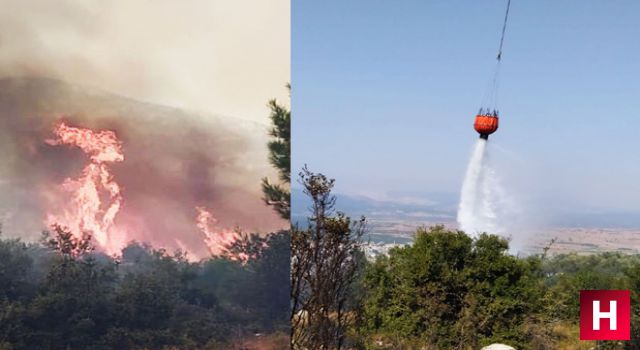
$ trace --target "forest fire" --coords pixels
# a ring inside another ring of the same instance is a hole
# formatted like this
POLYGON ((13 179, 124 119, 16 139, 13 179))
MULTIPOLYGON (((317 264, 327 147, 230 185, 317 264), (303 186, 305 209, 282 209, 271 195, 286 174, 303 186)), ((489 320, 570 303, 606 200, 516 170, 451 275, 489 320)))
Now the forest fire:
POLYGON ((228 255, 233 260, 247 261, 249 258, 248 254, 242 253, 232 254, 229 249, 236 240, 240 239, 240 235, 237 231, 224 228, 220 228, 217 226, 218 222, 211 212, 204 207, 198 206, 196 209, 198 213, 196 221, 198 227, 204 236, 204 241, 208 249, 212 256, 228 255))
POLYGON ((69 193, 70 197, 55 213, 51 212, 47 213, 46 222, 48 226, 59 225, 68 229, 75 235, 79 237, 84 233, 90 233, 99 247, 109 254, 117 254, 127 241, 126 232, 116 227, 114 222, 122 204, 123 199, 120 186, 114 179, 109 166, 112 163, 125 161, 121 143, 114 132, 109 130, 95 131, 89 129, 72 127, 61 121, 54 128, 55 139, 45 141, 51 145, 67 145, 80 148, 91 160, 83 169, 80 175, 75 178, 67 178, 61 185, 64 192, 69 193))
MULTIPOLYGON (((60 121, 54 128, 55 139, 45 140, 51 146, 66 145, 79 148, 90 160, 77 177, 65 179, 60 188, 70 197, 55 209, 46 214, 46 226, 58 225, 71 231, 74 236, 79 237, 84 233, 90 233, 98 248, 106 253, 118 255, 132 237, 128 237, 128 232, 117 225, 115 220, 123 204, 123 197, 120 185, 115 180, 110 168, 111 164, 125 161, 121 142, 114 131, 106 130, 95 130, 70 126, 60 121)), ((246 261, 249 257, 245 254, 232 254, 229 249, 234 242, 240 238, 240 234, 234 230, 219 227, 217 219, 205 207, 197 206, 196 226, 204 236, 203 240, 211 256, 227 255, 234 260, 246 261)))

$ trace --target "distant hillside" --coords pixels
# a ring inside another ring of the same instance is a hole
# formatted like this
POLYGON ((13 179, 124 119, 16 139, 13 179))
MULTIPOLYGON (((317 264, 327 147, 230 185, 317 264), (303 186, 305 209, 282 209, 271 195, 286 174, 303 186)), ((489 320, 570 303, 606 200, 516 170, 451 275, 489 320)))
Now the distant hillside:
POLYGON ((75 126, 114 130, 123 142, 125 161, 112 166, 114 174, 124 190, 125 203, 117 220, 138 233, 137 239, 148 240, 158 246, 176 247, 176 239, 187 246, 202 249, 202 238, 194 226, 195 206, 202 205, 211 209, 221 225, 253 231, 270 231, 286 226, 261 199, 260 181, 263 176, 275 176, 267 160, 268 118, 265 114, 265 125, 234 118, 199 113, 137 101, 113 93, 75 85, 50 78, 0 78, 0 193, 0 216, 5 234, 32 237, 41 230, 43 213, 56 202, 50 191, 67 177, 76 176, 87 159, 77 149, 50 146, 44 142, 51 134, 53 124, 62 119, 75 126))
MULTIPOLYGON (((538 252, 554 238, 558 238, 554 247, 558 251, 592 252, 606 249, 623 251, 629 247, 636 247, 640 229, 640 213, 604 208, 572 207, 560 208, 549 205, 545 212, 533 211, 529 215, 544 219, 533 222, 530 227, 523 227, 519 231, 510 233, 515 249, 526 252, 538 252)), ((451 228, 457 228, 456 220, 458 195, 454 193, 422 192, 414 193, 398 193, 381 200, 367 197, 342 194, 337 194, 336 209, 356 218, 363 214, 368 220, 369 234, 367 238, 376 243, 405 243, 411 241, 416 227, 442 224, 451 228)), ((305 227, 308 214, 309 201, 300 188, 293 188, 292 193, 293 221, 305 227)))
MULTIPOLYGON (((364 215, 368 222, 368 239, 374 242, 383 242, 387 243, 400 242, 406 242, 418 226, 429 226, 437 224, 445 224, 449 226, 454 226, 458 198, 457 194, 430 192, 424 193, 396 193, 388 195, 386 199, 376 199, 360 195, 337 194, 336 209, 356 218, 364 215)), ((306 225, 310 202, 300 188, 293 188, 292 193, 292 220, 302 226, 306 225)))
MULTIPOLYGON (((407 219, 418 220, 422 219, 430 221, 437 220, 448 221, 455 218, 457 207, 458 195, 450 193, 398 193, 392 194, 383 199, 376 199, 361 195, 337 194, 336 209, 352 216, 364 215, 368 217, 407 219)), ((293 216, 299 220, 306 217, 310 202, 300 188, 292 188, 292 198, 293 216)))

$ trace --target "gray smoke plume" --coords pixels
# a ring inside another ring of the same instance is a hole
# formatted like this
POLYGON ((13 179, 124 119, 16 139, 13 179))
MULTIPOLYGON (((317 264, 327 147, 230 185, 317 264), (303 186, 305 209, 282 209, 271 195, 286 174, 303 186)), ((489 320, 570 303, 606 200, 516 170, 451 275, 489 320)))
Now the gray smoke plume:
POLYGON ((0 218, 4 235, 35 238, 43 227, 43 215, 66 199, 56 190, 67 177, 77 177, 87 163, 87 157, 78 149, 62 145, 52 146, 44 141, 52 138, 53 125, 62 118, 75 127, 114 130, 122 141, 125 160, 111 166, 116 180, 122 187, 124 203, 115 223, 135 232, 134 238, 170 248, 182 245, 201 255, 207 252, 195 224, 196 206, 208 207, 223 227, 240 226, 243 230, 265 232, 288 226, 261 201, 260 179, 265 176, 276 177, 267 160, 267 101, 272 98, 287 99, 284 84, 289 80, 289 0, 210 1, 66 0, 55 1, 5 0, 0 7, 0 218))
POLYGON ((268 111, 264 105, 270 98, 287 99, 287 91, 282 86, 289 81, 290 59, 290 0, 245 0, 241 1, 209 0, 152 1, 140 0, 58 0, 54 1, 24 0, 3 0, 0 5, 0 77, 15 76, 49 77, 84 86, 98 88, 142 101, 245 118, 260 122, 268 111))
POLYGON ((115 180, 122 186, 124 204, 115 222, 131 231, 134 239, 173 249, 183 244, 196 255, 207 255, 201 236, 195 224, 196 206, 209 207, 222 226, 238 226, 246 231, 267 232, 285 227, 287 223, 281 220, 261 200, 260 177, 275 175, 266 160, 267 126, 236 119, 190 113, 182 110, 140 102, 98 90, 71 85, 58 80, 39 78, 6 78, 0 80, 0 213, 3 218, 3 234, 32 238, 43 228, 45 212, 66 199, 56 197, 56 189, 67 177, 76 177, 87 162, 86 156, 77 148, 50 145, 44 141, 52 137, 52 129, 56 122, 63 119, 73 126, 114 130, 122 141, 125 161, 112 165, 115 180))

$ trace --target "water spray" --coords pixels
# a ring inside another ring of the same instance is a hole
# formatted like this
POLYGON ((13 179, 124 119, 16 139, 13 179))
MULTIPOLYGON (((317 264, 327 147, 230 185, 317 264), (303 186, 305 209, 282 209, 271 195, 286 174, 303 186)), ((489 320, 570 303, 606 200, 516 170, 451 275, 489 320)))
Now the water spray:
POLYGON ((492 165, 489 153, 488 141, 483 138, 479 138, 475 144, 463 184, 457 218, 460 229, 470 234, 476 234, 484 232, 495 233, 505 233, 498 221, 502 195, 503 191, 494 168, 492 165))
POLYGON ((474 128, 479 134, 479 138, 475 144, 462 187, 461 195, 457 218, 460 229, 470 234, 476 234, 484 232, 491 233, 504 233, 499 224, 499 210, 501 199, 504 195, 498 177, 490 160, 488 142, 489 136, 498 130, 499 122, 499 112, 497 106, 497 97, 502 51, 510 5, 510 0, 508 0, 502 30, 495 71, 492 77, 481 108, 475 117, 474 128))

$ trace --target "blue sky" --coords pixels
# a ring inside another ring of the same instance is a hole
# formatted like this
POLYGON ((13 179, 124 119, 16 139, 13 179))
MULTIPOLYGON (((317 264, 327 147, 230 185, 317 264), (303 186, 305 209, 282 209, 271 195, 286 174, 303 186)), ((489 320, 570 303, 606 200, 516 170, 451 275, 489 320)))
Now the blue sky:
MULTIPOLYGON (((301 0, 292 3, 292 56, 293 166, 294 172, 305 164, 336 179, 338 192, 383 196, 395 192, 458 192, 476 135, 472 127, 474 114, 479 107, 494 65, 506 1, 370 1, 319 1, 301 0)), ((640 26, 637 21, 640 5, 638 1, 550 1, 513 0, 504 47, 499 98, 502 126, 490 139, 507 182, 532 195, 559 203, 622 209, 640 209, 640 44, 640 26)))

